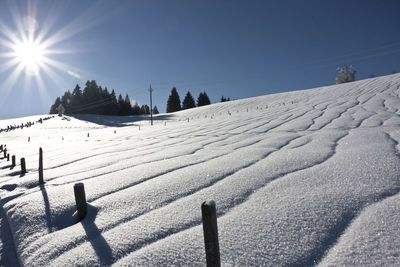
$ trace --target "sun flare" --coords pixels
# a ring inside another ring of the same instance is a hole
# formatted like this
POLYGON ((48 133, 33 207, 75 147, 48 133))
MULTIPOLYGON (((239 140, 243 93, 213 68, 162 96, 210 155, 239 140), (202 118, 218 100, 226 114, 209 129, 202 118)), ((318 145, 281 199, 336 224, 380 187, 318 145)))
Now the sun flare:
POLYGON ((0 75, 6 79, 0 79, 0 108, 13 89, 22 90, 24 94, 37 89, 43 103, 49 103, 48 92, 53 89, 55 84, 56 88, 72 82, 76 84, 80 80, 82 69, 65 62, 73 62, 73 58, 66 60, 68 54, 77 54, 76 50, 66 48, 74 45, 65 45, 63 42, 104 20, 99 18, 98 14, 106 13, 111 9, 107 1, 98 1, 85 11, 86 15, 73 18, 66 25, 59 19, 65 10, 65 4, 55 0, 51 8, 52 12, 47 12, 48 4, 30 0, 21 1, 7 1, 12 20, 0 18, 0 75))
POLYGON ((14 48, 15 58, 17 59, 18 63, 22 64, 26 71, 30 74, 38 75, 41 65, 43 65, 44 59, 45 50, 39 43, 32 42, 26 41, 28 42, 23 42, 16 44, 14 48))

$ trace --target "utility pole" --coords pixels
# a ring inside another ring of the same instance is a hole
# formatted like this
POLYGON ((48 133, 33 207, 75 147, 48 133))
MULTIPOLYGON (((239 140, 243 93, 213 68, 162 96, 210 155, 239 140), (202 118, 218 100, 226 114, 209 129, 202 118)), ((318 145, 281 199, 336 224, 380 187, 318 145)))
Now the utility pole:
POLYGON ((152 127, 153 125, 153 115, 152 100, 152 94, 153 90, 151 86, 151 83, 150 85, 150 89, 149 87, 150 95, 150 110, 151 122, 152 127))

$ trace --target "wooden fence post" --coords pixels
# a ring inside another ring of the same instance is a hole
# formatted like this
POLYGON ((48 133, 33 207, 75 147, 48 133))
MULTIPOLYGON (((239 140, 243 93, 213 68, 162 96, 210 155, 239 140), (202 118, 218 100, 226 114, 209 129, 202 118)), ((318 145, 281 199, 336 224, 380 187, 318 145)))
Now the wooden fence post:
POLYGON ((21 171, 22 173, 26 173, 26 169, 25 158, 21 158, 20 160, 21 164, 21 171))
POLYGON ((87 206, 85 193, 84 184, 82 183, 76 183, 74 186, 74 192, 77 209, 78 215, 78 220, 80 221, 86 216, 87 212, 87 206))
POLYGON ((7 153, 7 161, 11 160, 10 159, 10 155, 11 154, 7 153))
POLYGON ((4 158, 6 158, 7 150, 7 148, 4 148, 3 152, 4 154, 4 158))
POLYGON ((216 207, 215 203, 212 199, 211 201, 207 201, 203 202, 201 206, 204 237, 206 255, 207 267, 213 267, 220 266, 220 257, 218 235, 217 222, 216 211, 216 207))
POLYGON ((39 184, 43 184, 44 183, 43 172, 43 151, 41 147, 39 149, 39 184))
POLYGON ((16 158, 14 154, 12 157, 12 167, 15 167, 16 165, 16 158))
POLYGON ((3 151, 3 145, 0 145, 0 152, 3 151))

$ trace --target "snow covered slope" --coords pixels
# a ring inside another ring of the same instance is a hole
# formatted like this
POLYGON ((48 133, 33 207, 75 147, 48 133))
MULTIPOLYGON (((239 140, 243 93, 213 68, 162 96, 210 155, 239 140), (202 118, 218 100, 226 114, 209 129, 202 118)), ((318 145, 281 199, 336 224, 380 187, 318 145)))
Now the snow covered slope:
POLYGON ((18 166, 12 168, 5 159, 0 160, 0 193, 2 210, 7 219, 2 219, 0 226, 12 234, 14 243, 3 238, 2 253, 10 252, 10 242, 14 245, 21 265, 31 266, 69 266, 74 265, 97 266, 114 266, 205 265, 200 205, 205 200, 215 199, 217 206, 221 260, 224 265, 260 265, 281 266, 400 265, 400 157, 400 74, 388 76, 321 88, 264 96, 217 104, 170 114, 159 114, 153 127, 145 119, 92 116, 55 118, 31 127, 0 134, 0 143, 7 144, 10 154, 26 158, 28 173, 21 176, 18 166), (84 182, 89 208, 88 216, 81 222, 74 224, 75 207, 73 185, 77 182, 84 182), (43 147, 45 186, 38 186, 38 148, 43 147))

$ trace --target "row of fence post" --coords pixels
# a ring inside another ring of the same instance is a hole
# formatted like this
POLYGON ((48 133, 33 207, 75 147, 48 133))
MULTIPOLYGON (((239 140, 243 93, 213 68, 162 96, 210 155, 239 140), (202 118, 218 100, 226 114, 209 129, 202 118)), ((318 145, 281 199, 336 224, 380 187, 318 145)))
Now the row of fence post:
MULTIPOLYGON (((202 221, 205 246, 206 258, 207 267, 213 267, 220 266, 220 254, 219 249, 218 230, 217 223, 216 206, 215 202, 211 200, 212 201, 206 201, 201 204, 202 221)), ((85 191, 83 183, 76 183, 74 186, 74 193, 78 217, 78 221, 83 220, 87 213, 87 204, 85 191)), ((39 148, 39 184, 44 184, 43 169, 43 152, 42 148, 39 148)), ((26 174, 26 168, 25 159, 21 157, 21 172, 26 174)), ((0 153, 2 149, 5 156, 7 153, 7 149, 0 144, 0 153)), ((12 157, 12 166, 15 166, 15 154, 12 157)))
MULTIPOLYGON (((44 183, 43 172, 43 152, 42 148, 39 148, 39 184, 43 184, 44 183)), ((0 145, 0 152, 3 152, 3 157, 7 159, 8 162, 10 159, 10 154, 6 152, 8 152, 6 145, 0 145)), ((26 169, 26 162, 24 157, 20 158, 21 173, 24 174, 27 172, 26 169)), ((15 167, 16 165, 16 156, 14 155, 12 155, 11 160, 11 167, 15 167)))

